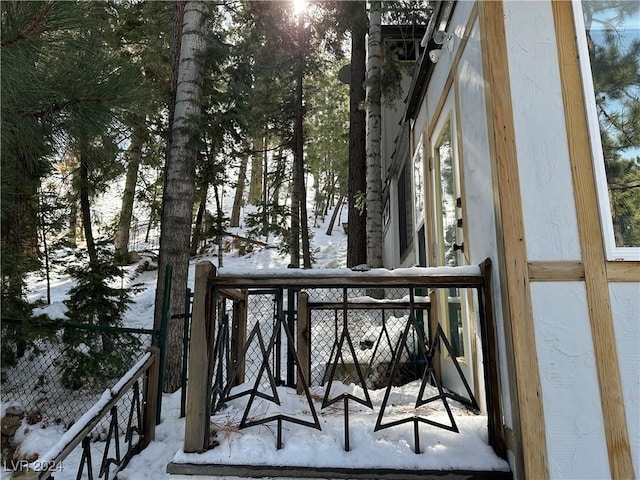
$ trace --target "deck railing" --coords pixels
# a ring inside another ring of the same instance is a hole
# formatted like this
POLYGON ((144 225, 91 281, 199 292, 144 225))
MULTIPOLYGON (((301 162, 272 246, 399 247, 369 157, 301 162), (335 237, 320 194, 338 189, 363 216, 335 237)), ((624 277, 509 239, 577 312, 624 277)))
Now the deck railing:
MULTIPOLYGON (((437 389, 437 396, 420 400, 423 404, 437 399, 447 404, 448 399, 454 399, 477 411, 481 402, 486 406, 489 443, 500 456, 505 454, 496 354, 497 350, 491 292, 491 264, 488 260, 477 266, 358 271, 344 270, 260 270, 246 274, 218 273, 210 262, 201 262, 196 267, 187 395, 184 452, 203 452, 210 448, 209 417, 229 401, 240 396, 250 396, 239 429, 267 422, 277 422, 277 449, 282 445, 282 422, 292 422, 320 429, 309 393, 309 385, 327 385, 322 408, 338 401, 367 403, 368 388, 387 388, 374 430, 390 428, 400 422, 384 423, 384 413, 392 386, 417 378, 437 389), (483 389, 472 388, 459 363, 454 327, 438 322, 438 300, 465 291, 480 340, 483 389), (250 420, 247 415, 254 399, 263 395, 259 387, 266 382, 274 389, 282 385, 297 389, 298 394, 307 396, 315 422, 280 416, 250 420), (440 362, 443 355, 452 361, 462 385, 457 394, 444 387, 440 362), (330 398, 331 382, 358 383, 364 389, 364 399, 345 396, 330 398), (484 391, 484 403, 476 400, 477 391, 484 391), (239 393, 232 388, 239 385, 249 386, 239 393)), ((447 406, 452 425, 435 424, 430 420, 414 416, 402 421, 415 423, 414 446, 416 453, 420 451, 418 429, 419 421, 456 432, 455 422, 447 406)), ((345 408, 345 450, 349 450, 348 408, 345 408)))
POLYGON ((67 467, 65 460, 77 448, 82 449, 76 478, 100 478, 106 480, 113 478, 127 465, 132 456, 142 450, 154 439, 158 404, 159 352, 158 347, 151 347, 139 360, 113 387, 106 390, 101 397, 62 437, 59 441, 32 464, 23 467, 36 472, 38 480, 43 480, 55 477, 56 472, 67 467), (102 451, 92 449, 92 434, 96 428, 101 427, 106 420, 108 422, 107 433, 102 451))

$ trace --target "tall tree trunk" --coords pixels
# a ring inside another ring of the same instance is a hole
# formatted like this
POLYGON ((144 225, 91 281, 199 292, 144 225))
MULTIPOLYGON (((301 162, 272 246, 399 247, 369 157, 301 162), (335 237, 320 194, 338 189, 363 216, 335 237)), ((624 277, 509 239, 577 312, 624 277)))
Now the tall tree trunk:
POLYGON ((370 267, 378 268, 383 266, 382 187, 381 172, 381 85, 380 81, 381 73, 381 2, 377 0, 372 0, 370 6, 368 46, 366 103, 367 107, 366 135, 367 179, 367 260, 370 267))
POLYGON ((152 191, 151 193, 149 218, 145 235, 145 243, 149 243, 151 230, 157 222, 158 218, 158 208, 156 200, 158 196, 158 186, 160 182, 160 174, 158 171, 157 177, 153 184, 152 191))
POLYGON ((301 234, 303 258, 303 267, 307 269, 312 267, 312 263, 310 245, 310 240, 308 222, 308 218, 306 196, 305 176, 302 173, 301 178, 301 201, 300 206, 301 228, 301 234))
MULTIPOLYGON (((230 221, 230 227, 238 227, 240 222, 240 215, 243 202, 246 174, 247 173, 248 157, 242 157, 238 175, 236 188, 230 221)), ((253 171, 252 173, 252 179, 253 177, 253 171)))
POLYGON ((69 229, 66 237, 68 242, 70 246, 75 248, 77 245, 77 240, 76 236, 77 228, 77 201, 75 195, 69 195, 70 208, 69 217, 69 229))
MULTIPOLYGON (((303 69, 302 60, 301 43, 298 47, 300 50, 300 57, 297 62, 296 73, 294 125, 294 153, 292 177, 291 202, 290 256, 291 255, 290 267, 296 268, 300 268, 300 238, 301 206, 303 199, 304 174, 303 157, 304 152, 303 123, 303 110, 302 106, 303 98, 303 69)), ((303 29, 303 19, 301 14, 298 20, 298 38, 302 41, 303 29)))
POLYGON ((87 161, 85 157, 86 153, 81 153, 79 172, 80 177, 79 188, 79 193, 81 213, 85 239, 90 262, 92 263, 96 263, 98 259, 95 243, 93 236, 91 218, 89 191, 88 166, 87 161))
POLYGON ((47 240, 47 232, 45 216, 43 210, 44 210, 41 192, 38 192, 39 212, 39 221, 41 230, 42 244, 42 249, 44 257, 44 261, 46 281, 46 287, 47 305, 51 305, 51 287, 49 250, 47 240))
MULTIPOLYGON (((201 112, 203 75, 198 56, 204 47, 205 15, 207 4, 203 1, 186 1, 184 7, 184 13, 174 112, 171 128, 171 140, 165 168, 165 183, 161 221, 159 268, 155 303, 154 326, 159 329, 161 322, 164 291, 165 269, 170 264, 173 269, 172 287, 170 294, 170 314, 183 313, 189 261, 189 244, 191 229, 195 183, 195 164, 197 152, 191 145, 198 132, 193 121, 201 112)), ((171 392, 177 390, 181 383, 182 339, 180 322, 172 322, 167 343, 167 358, 164 375, 164 391, 171 392)))
POLYGON ((214 194, 216 206, 216 229, 218 233, 216 238, 218 249, 218 266, 219 268, 223 267, 223 217, 224 217, 221 204, 219 192, 219 186, 215 184, 214 189, 214 194))
POLYGON ((365 65, 366 55, 365 48, 367 28, 366 3, 361 1, 351 3, 354 9, 351 49, 350 88, 350 129, 349 138, 348 209, 347 267, 353 267, 360 264, 366 263, 366 211, 359 210, 356 205, 358 196, 365 195, 366 187, 365 123, 365 112, 359 108, 365 97, 364 83, 365 79, 365 65))
MULTIPOLYGON (((320 175, 318 171, 314 171, 312 174, 314 181, 315 188, 314 205, 313 209, 314 213, 314 228, 318 226, 318 218, 323 216, 324 208, 324 195, 326 195, 326 192, 322 192, 320 188, 320 175)), ((328 163, 325 155, 325 165, 328 163)))
POLYGON ((208 191, 208 185, 209 184, 205 183, 198 196, 200 199, 198 209, 196 216, 193 232, 191 240, 190 252, 190 256, 195 256, 197 253, 197 248, 200 241, 203 228, 203 224, 204 216, 206 211, 206 207, 208 191))
POLYGON ((338 216, 340 209, 341 209, 345 194, 341 193, 331 217, 326 233, 329 237, 332 233, 334 227, 335 221, 338 216))
POLYGON ((259 139, 254 139, 253 145, 254 147, 254 151, 252 157, 250 186, 248 198, 248 203, 251 205, 259 205, 263 198, 263 159, 266 154, 266 135, 259 139))
MULTIPOLYGON (((262 201, 263 209, 262 213, 263 217, 263 235, 266 243, 268 240, 270 231, 269 218, 269 213, 267 207, 269 202, 268 165, 268 156, 267 152, 268 146, 268 136, 265 130, 265 134, 263 142, 263 171, 262 180, 263 184, 262 193, 262 201)), ((274 205, 277 205, 279 192, 278 187, 274 184, 274 205)), ((275 153, 278 160, 276 168, 276 172, 278 172, 280 163, 279 150, 275 153)))
POLYGON ((125 184, 122 198, 122 202, 118 225, 114 240, 115 254, 115 259, 118 264, 125 265, 129 263, 129 248, 131 221, 133 214, 133 208, 135 196, 135 192, 138 176, 138 172, 142 157, 142 148, 145 136, 145 131, 144 118, 138 118, 134 127, 130 147, 128 151, 128 161, 125 184))

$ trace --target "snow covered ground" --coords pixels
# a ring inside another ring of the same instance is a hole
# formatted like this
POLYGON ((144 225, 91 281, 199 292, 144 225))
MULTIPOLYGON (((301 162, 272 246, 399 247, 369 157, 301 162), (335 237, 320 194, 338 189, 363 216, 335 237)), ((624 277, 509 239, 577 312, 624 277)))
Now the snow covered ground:
MULTIPOLYGON (((211 419, 214 429, 218 431, 216 448, 202 455, 182 453, 184 419, 179 418, 181 392, 163 396, 162 421, 157 427, 155 441, 132 461, 117 477, 124 480, 169 479, 166 469, 169 462, 186 463, 285 465, 317 467, 327 466, 349 468, 480 469, 507 470, 508 464, 496 456, 487 444, 486 417, 470 414, 458 408, 456 420, 461 433, 453 433, 424 424, 420 424, 422 454, 413 453, 413 427, 410 423, 373 433, 373 427, 385 390, 371 391, 373 410, 352 401, 349 403, 351 452, 345 452, 343 446, 344 430, 344 403, 340 402, 321 410, 323 392, 321 387, 313 387, 313 402, 323 430, 317 430, 289 423, 283 426, 283 449, 276 450, 275 423, 256 426, 241 430, 237 429, 247 396, 231 401, 226 408, 211 419)), ((125 318, 126 326, 148 328, 152 326, 156 271, 145 271, 136 275, 131 268, 130 280, 142 286, 125 318)), ((346 266, 346 236, 341 228, 335 228, 331 236, 325 235, 326 225, 314 229, 313 245, 317 268, 341 268, 346 266)), ((274 248, 265 248, 241 257, 234 250, 224 255, 224 269, 235 272, 269 268, 284 268, 289 261, 274 248)), ((17 440, 22 442, 22 452, 42 455, 58 441, 63 434, 62 426, 49 425, 44 428, 26 425, 18 431, 17 440)), ((271 416, 274 412, 297 416, 310 415, 306 398, 279 386, 280 406, 265 403, 259 407, 271 416)), ((409 400, 416 397, 419 381, 393 389, 385 422, 414 408, 409 400)), ((62 302, 72 284, 72 279, 59 276, 53 284, 51 305, 41 310, 55 317, 62 317, 66 308, 62 302)), ((81 452, 78 447, 64 462, 62 471, 54 473, 56 480, 65 480, 75 478, 81 452)), ((212 253, 192 259, 189 282, 192 287, 195 263, 207 259, 217 265, 218 259, 212 253)), ((45 297, 44 281, 34 281, 30 301, 45 297)), ((446 413, 429 403, 425 408, 443 423, 450 423, 446 413)), ((354 385, 334 384, 334 388, 353 395, 362 395, 362 390, 354 385)), ((98 441, 93 448, 98 453, 105 446, 98 441)), ((9 479, 11 474, 3 469, 0 478, 9 479)), ((346 211, 336 224, 346 220, 346 211)))

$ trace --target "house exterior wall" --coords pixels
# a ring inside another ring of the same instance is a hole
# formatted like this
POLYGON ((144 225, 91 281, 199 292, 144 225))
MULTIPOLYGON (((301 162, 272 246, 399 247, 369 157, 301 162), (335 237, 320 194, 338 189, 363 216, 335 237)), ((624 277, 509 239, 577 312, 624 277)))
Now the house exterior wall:
MULTIPOLYGON (((496 221, 494 209, 493 184, 490 159, 491 153, 488 137, 486 99, 480 42, 480 29, 476 18, 470 26, 466 45, 461 55, 456 74, 458 112, 458 124, 462 134, 460 146, 464 183, 466 214, 466 232, 469 240, 465 239, 467 259, 470 264, 478 263, 487 258, 491 258, 495 267, 493 273, 493 285, 499 285, 499 267, 497 263, 496 221)), ((502 307, 496 288, 494 302, 497 325, 501 380, 504 392, 508 392, 509 381, 506 374, 508 370, 505 356, 503 354, 506 350, 502 307)), ((513 428, 510 400, 508 395, 503 396, 504 424, 509 428, 513 428)))
POLYGON ((581 255, 568 151, 556 42, 551 4, 547 1, 507 1, 504 6, 509 68, 519 173, 521 180, 521 193, 528 260, 532 261, 561 260, 579 260, 581 255))
POLYGON ((587 145, 599 132, 587 132, 583 92, 574 63, 577 56, 575 43, 557 39, 574 37, 569 2, 546 0, 524 1, 508 0, 501 2, 457 2, 446 31, 455 33, 451 51, 446 50, 436 64, 412 126, 412 139, 425 135, 427 145, 433 145, 440 116, 451 114, 455 121, 463 184, 466 262, 476 264, 488 257, 493 261, 502 404, 508 436, 509 458, 516 478, 624 478, 640 472, 640 305, 640 265, 636 262, 610 262, 604 256, 602 227, 594 203, 592 152, 587 145), (455 108, 449 113, 445 100, 454 91, 455 108))
POLYGON ((609 477, 609 466, 600 398, 584 282, 538 282, 531 285, 537 350, 544 407, 545 426, 550 478, 569 478, 600 479, 609 477))
MULTIPOLYGON (((567 139, 553 15, 550 1, 518 2, 504 2, 505 27, 516 145, 527 256, 528 262, 545 261, 582 260, 567 139)), ((584 281, 539 283, 531 281, 531 295, 539 373, 541 382, 549 472, 551 478, 605 478, 609 470, 603 418, 584 281)))
MULTIPOLYGON (((460 156, 461 174, 464 179, 465 223, 465 255, 467 264, 478 264, 490 257, 493 263, 493 285, 500 286, 500 271, 496 238, 496 221, 494 213, 494 192, 490 158, 491 154, 488 136, 485 85, 482 62, 481 39, 477 16, 477 10, 473 2, 459 2, 454 10, 449 29, 455 33, 451 50, 444 51, 435 68, 425 96, 421 102, 412 125, 411 136, 412 158, 422 136, 425 146, 425 187, 426 198, 430 194, 429 169, 428 163, 432 147, 440 131, 436 127, 441 117, 449 116, 454 125, 453 136, 460 156)), ((501 380, 502 400, 505 426, 509 429, 513 427, 506 350, 505 329, 499 289, 495 288, 493 301, 497 326, 501 380)), ((391 253, 387 253, 385 266, 392 267, 405 266, 391 253)), ((482 358, 478 350, 475 364, 477 377, 482 379, 482 358)), ((479 384, 475 392, 482 405, 484 402, 484 386, 479 384)), ((480 345, 479 332, 472 332, 474 344, 480 345)), ((391 230, 397 228, 392 210, 391 230)), ((389 237, 386 250, 395 248, 389 237)), ((432 247, 427 240, 427 258, 432 247)), ((419 219, 415 225, 416 232, 421 223, 419 219)), ((425 197, 425 204, 429 209, 429 202, 425 197)), ((394 190, 393 186, 390 191, 393 199, 394 190)), ((476 304, 471 307, 477 312, 476 304)))
POLYGON ((610 282, 609 287, 619 365, 622 379, 623 401, 626 408, 626 415, 634 470, 637 476, 640 472, 640 343, 640 285, 636 282, 610 282))

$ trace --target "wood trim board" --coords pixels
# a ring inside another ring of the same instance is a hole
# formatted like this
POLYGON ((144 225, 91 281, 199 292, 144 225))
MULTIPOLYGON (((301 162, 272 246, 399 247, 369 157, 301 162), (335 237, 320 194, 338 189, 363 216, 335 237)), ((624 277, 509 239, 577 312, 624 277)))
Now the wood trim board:
POLYGON ((509 323, 512 359, 514 370, 512 378, 517 394, 517 405, 519 413, 520 450, 514 453, 520 457, 524 471, 523 478, 541 479, 548 478, 549 472, 543 409, 541 386, 537 356, 525 237, 512 103, 504 18, 503 1, 478 2, 481 31, 484 75, 489 87, 487 91, 489 107, 488 112, 488 124, 490 128, 490 143, 493 147, 492 168, 496 176, 495 185, 498 197, 496 206, 497 228, 502 230, 497 236, 502 239, 500 269, 504 276, 502 283, 505 320, 509 323))

